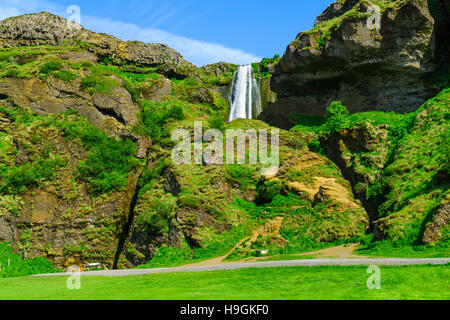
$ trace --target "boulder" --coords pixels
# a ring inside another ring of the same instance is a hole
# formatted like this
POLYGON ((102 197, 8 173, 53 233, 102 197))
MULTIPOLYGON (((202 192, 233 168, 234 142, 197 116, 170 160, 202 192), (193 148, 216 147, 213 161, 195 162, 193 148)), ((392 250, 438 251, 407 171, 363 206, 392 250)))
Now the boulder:
POLYGON ((163 96, 170 94, 172 91, 172 84, 170 80, 166 78, 162 78, 164 79, 152 80, 147 80, 144 85, 141 89, 142 96, 147 100, 156 101, 160 100, 163 96))
POLYGON ((128 125, 134 125, 137 121, 137 114, 139 110, 138 107, 133 104, 132 97, 128 91, 121 87, 117 87, 113 89, 111 94, 95 93, 93 96, 93 102, 94 106, 98 108, 101 112, 105 112, 115 118, 120 122, 122 122, 128 125))

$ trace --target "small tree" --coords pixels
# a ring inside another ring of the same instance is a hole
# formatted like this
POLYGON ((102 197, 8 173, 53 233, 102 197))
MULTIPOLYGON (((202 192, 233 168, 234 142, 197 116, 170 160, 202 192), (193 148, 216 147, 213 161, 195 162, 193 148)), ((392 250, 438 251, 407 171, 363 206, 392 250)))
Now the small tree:
POLYGON ((344 128, 348 125, 348 117, 349 113, 347 108, 343 105, 341 101, 334 101, 326 108, 326 131, 336 131, 340 130, 344 128))
POLYGON ((348 116, 349 114, 349 112, 346 106, 343 105, 341 101, 334 101, 327 107, 326 112, 327 118, 339 117, 348 116))

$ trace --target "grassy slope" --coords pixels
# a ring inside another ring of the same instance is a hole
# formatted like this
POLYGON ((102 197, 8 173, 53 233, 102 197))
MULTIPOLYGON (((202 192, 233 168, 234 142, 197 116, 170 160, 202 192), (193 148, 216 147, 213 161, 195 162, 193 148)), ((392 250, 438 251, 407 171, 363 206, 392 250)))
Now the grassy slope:
POLYGON ((299 267, 252 269, 195 273, 180 273, 108 278, 100 277, 86 277, 81 279, 81 290, 68 290, 65 285, 68 277, 0 279, 0 299, 62 299, 66 300, 87 299, 187 299, 191 300, 212 299, 290 299, 294 300, 313 299, 388 299, 393 300, 402 299, 450 299, 450 293, 448 289, 450 272, 448 265, 443 266, 419 266, 397 267, 389 266, 381 267, 381 290, 369 290, 366 285, 369 275, 366 267, 299 267))
POLYGON ((449 182, 436 179, 438 172, 448 172, 448 138, 450 130, 449 118, 450 110, 450 89, 445 89, 439 95, 425 103, 422 107, 415 112, 412 129, 399 143, 399 147, 396 151, 392 161, 386 168, 384 173, 390 192, 386 196, 386 200, 379 208, 380 224, 390 239, 396 240, 401 239, 407 244, 416 244, 421 243, 426 224, 431 221, 435 210, 438 205, 449 201, 449 182))
MULTIPOLYGON (((361 174, 367 173, 378 178, 371 184, 364 185, 367 200, 372 202, 379 201, 379 213, 377 224, 386 237, 386 241, 373 243, 363 254, 394 256, 448 255, 448 238, 443 227, 441 243, 435 243, 439 248, 429 245, 425 248, 422 244, 423 233, 427 225, 432 219, 437 206, 448 201, 448 182, 435 179, 438 173, 448 172, 449 99, 450 89, 445 89, 440 94, 426 102, 421 108, 410 114, 399 114, 380 112, 367 112, 341 116, 336 121, 319 117, 299 117, 297 126, 291 130, 295 132, 309 133, 316 137, 309 145, 313 150, 320 148, 317 141, 330 132, 357 127, 369 126, 373 128, 385 124, 389 132, 387 141, 380 141, 390 150, 383 169, 378 168, 376 162, 364 161, 364 158, 377 157, 378 148, 370 152, 348 152, 352 157, 354 164, 352 171, 361 174)), ((353 187, 356 189, 361 188, 361 183, 353 187)))

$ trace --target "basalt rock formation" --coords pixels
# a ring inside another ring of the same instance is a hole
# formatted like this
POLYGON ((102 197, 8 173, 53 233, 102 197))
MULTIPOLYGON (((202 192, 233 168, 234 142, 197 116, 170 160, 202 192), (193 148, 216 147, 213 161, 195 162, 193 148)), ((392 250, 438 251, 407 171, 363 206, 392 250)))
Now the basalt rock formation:
POLYGON ((378 110, 386 111, 409 112, 417 109, 428 99, 437 94, 443 85, 432 86, 436 79, 431 76, 436 69, 435 61, 443 50, 443 31, 447 26, 443 21, 444 10, 439 6, 441 15, 437 24, 428 7, 437 2, 440 6, 444 6, 443 1, 384 1, 379 14, 368 9, 376 2, 349 0, 335 2, 318 17, 313 29, 300 33, 288 47, 280 62, 273 66, 271 87, 278 95, 278 101, 267 106, 260 118, 268 123, 285 128, 291 127, 293 123, 290 117, 295 114, 312 115, 324 115, 326 107, 334 100, 341 100, 351 112, 378 110), (380 29, 376 26, 378 20, 380 29))

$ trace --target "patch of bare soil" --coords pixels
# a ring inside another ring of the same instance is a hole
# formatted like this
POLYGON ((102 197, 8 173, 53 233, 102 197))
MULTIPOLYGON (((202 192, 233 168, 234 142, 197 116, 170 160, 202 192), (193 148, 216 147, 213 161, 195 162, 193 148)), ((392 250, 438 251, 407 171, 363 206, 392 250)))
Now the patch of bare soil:
POLYGON ((324 249, 312 252, 298 254, 298 256, 303 256, 312 255, 318 258, 332 258, 349 259, 364 258, 368 258, 360 255, 355 255, 354 252, 358 247, 359 244, 349 244, 347 245, 343 245, 324 249))

